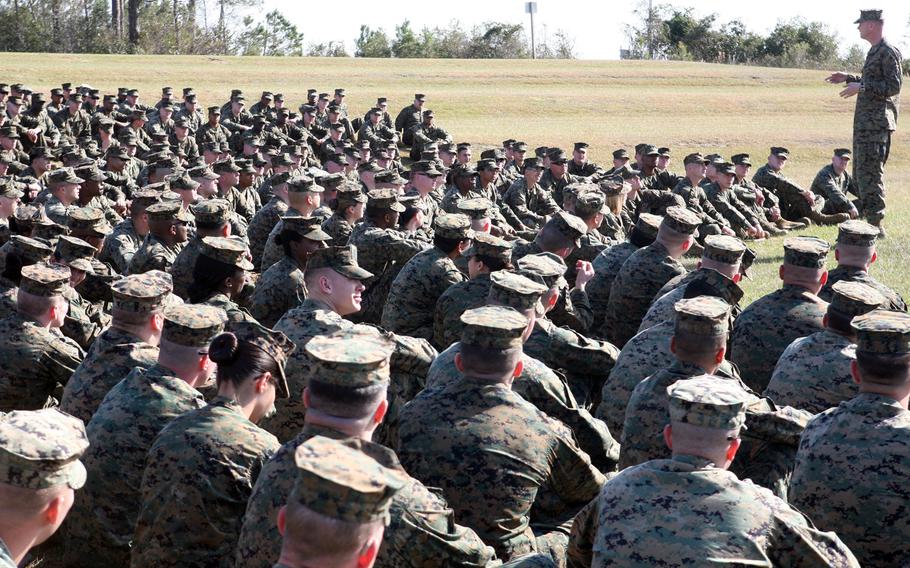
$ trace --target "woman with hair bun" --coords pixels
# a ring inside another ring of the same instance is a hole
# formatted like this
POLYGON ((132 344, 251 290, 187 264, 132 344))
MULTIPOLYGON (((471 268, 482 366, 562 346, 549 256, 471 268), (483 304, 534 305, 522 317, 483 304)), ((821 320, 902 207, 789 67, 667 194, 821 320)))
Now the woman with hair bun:
POLYGON ((265 328, 254 322, 234 322, 231 331, 215 337, 208 349, 208 357, 217 364, 217 396, 205 407, 179 416, 160 432, 148 453, 142 485, 142 504, 133 540, 131 567, 230 566, 241 527, 247 501, 261 469, 280 445, 275 437, 255 424, 273 411, 276 397, 288 398, 284 366, 295 345, 282 333, 265 328))

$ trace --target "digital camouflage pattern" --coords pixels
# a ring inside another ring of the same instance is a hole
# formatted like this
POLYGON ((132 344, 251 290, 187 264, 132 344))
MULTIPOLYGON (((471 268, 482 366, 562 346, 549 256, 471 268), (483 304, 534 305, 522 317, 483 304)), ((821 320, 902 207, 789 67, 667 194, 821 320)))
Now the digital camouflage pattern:
POLYGON ((633 253, 622 266, 615 278, 612 285, 605 318, 605 328, 609 333, 608 338, 616 347, 621 347, 634 336, 654 296, 667 281, 687 271, 679 261, 670 257, 665 246, 658 241, 633 253))
POLYGON ((882 307, 890 310, 907 312, 907 305, 899 293, 879 281, 869 274, 867 270, 857 267, 841 265, 828 272, 828 280, 818 295, 823 301, 830 301, 833 294, 833 285, 840 281, 858 282, 873 288, 885 297, 886 301, 882 307))
POLYGON ((294 259, 284 256, 261 275, 257 281, 250 302, 250 312, 253 317, 266 327, 273 327, 287 311, 301 304, 307 298, 307 291, 304 279, 304 272, 294 259))
POLYGON ((717 467, 707 459, 689 455, 678 455, 670 459, 654 460, 623 471, 605 484, 599 496, 578 515, 573 526, 569 555, 571 567, 640 566, 676 566, 697 565, 706 561, 744 565, 859 567, 859 563, 834 533, 819 531, 805 516, 765 489, 737 478, 733 473, 717 467), (678 514, 655 517, 654 509, 664 507, 678 514), (697 520, 704 518, 712 518, 710 525, 697 520))
POLYGON ((433 311, 440 296, 452 285, 465 281, 466 277, 455 265, 445 252, 435 246, 417 254, 402 268, 391 285, 382 313, 381 323, 383 327, 393 332, 429 340, 433 337, 433 311))
POLYGON ((150 448, 142 481, 142 506, 138 515, 131 553, 131 566, 142 567, 180 566, 210 563, 214 557, 222 565, 231 565, 247 501, 262 467, 280 446, 277 439, 245 418, 238 404, 234 400, 218 396, 207 406, 178 417, 162 430, 150 448))
POLYGON ((601 252, 592 262, 595 275, 587 284, 585 289, 594 316, 591 329, 594 335, 607 338, 608 334, 603 327, 613 281, 624 263, 639 247, 630 241, 626 241, 614 245, 601 252))
POLYGON ((80 459, 89 444, 82 421, 55 409, 42 409, 31 411, 19 410, 0 415, 0 484, 31 490, 40 490, 65 485, 74 490, 81 489, 86 481, 86 470, 80 459))
POLYGON ((139 248, 134 254, 129 265, 129 274, 138 274, 153 270, 168 271, 175 261, 182 247, 180 244, 168 245, 150 233, 145 238, 139 248))
POLYGON ((522 222, 528 227, 539 228, 545 223, 547 217, 555 214, 562 209, 553 201, 549 192, 537 184, 529 188, 523 176, 514 182, 505 193, 503 197, 504 204, 510 207, 522 222))
POLYGON ((168 271, 172 275, 174 291, 174 294, 187 301, 189 297, 188 291, 193 281, 193 271, 197 260, 201 253, 203 243, 201 237, 197 235, 189 239, 175 257, 168 271))
POLYGON ((688 285, 693 282, 697 282, 696 286, 701 290, 710 289, 711 293, 722 299, 733 307, 732 314, 734 318, 739 312, 738 304, 744 295, 743 291, 737 283, 716 271, 708 268, 699 268, 669 282, 662 288, 649 308, 639 328, 639 332, 665 321, 675 321, 674 305, 685 297, 688 285))
POLYGON ((834 530, 856 555, 862 565, 873 568, 897 566, 905 563, 910 556, 910 520, 902 512, 909 496, 910 470, 907 464, 907 441, 910 430, 910 413, 896 401, 886 396, 872 393, 861 393, 854 398, 820 414, 810 421, 801 439, 790 487, 790 501, 808 515, 823 529, 834 530))
POLYGON ((116 328, 107 328, 92 344, 83 360, 65 386, 59 407, 66 412, 81 419, 87 424, 109 391, 135 368, 147 369, 156 363, 158 355, 158 348, 149 344, 130 333, 116 328))
POLYGON ((841 213, 850 213, 853 209, 853 204, 847 194, 858 195, 858 190, 852 176, 847 171, 837 175, 832 164, 827 164, 817 173, 810 187, 811 192, 821 195, 825 200, 825 206, 823 210, 824 214, 841 213))
POLYGON ((261 262, 268 238, 282 216, 288 214, 289 208, 286 202, 277 197, 272 197, 263 207, 256 212, 249 224, 247 231, 247 237, 250 244, 250 250, 254 264, 257 270, 261 269, 263 273, 268 267, 262 268, 261 262))
POLYGON ((91 446, 84 459, 89 475, 87 484, 72 510, 66 524, 66 556, 68 565, 116 566, 129 564, 130 544, 142 502, 140 491, 146 455, 157 435, 174 418, 205 405, 202 395, 168 369, 156 363, 146 369, 136 368, 112 388, 94 414, 87 428, 91 446))
POLYGON ((549 417, 502 384, 492 384, 465 378, 434 392, 424 393, 409 404, 401 413, 399 436, 399 454, 406 469, 427 485, 439 487, 459 520, 473 529, 505 559, 537 550, 537 544, 528 515, 542 486, 554 492, 569 507, 579 507, 595 496, 604 478, 591 464, 587 455, 576 446, 572 434, 564 425, 549 417))
POLYGON ((828 304, 801 286, 784 284, 782 288, 754 301, 737 317, 730 339, 730 358, 738 366, 744 382, 755 391, 761 392, 766 388, 778 360, 789 345, 798 338, 807 336, 823 329, 822 321, 828 304))
POLYGON ((491 283, 490 273, 481 273, 470 279, 452 285, 438 298, 434 311, 433 333, 432 340, 435 347, 443 349, 460 340, 463 327, 460 317, 467 310, 486 305, 491 283))

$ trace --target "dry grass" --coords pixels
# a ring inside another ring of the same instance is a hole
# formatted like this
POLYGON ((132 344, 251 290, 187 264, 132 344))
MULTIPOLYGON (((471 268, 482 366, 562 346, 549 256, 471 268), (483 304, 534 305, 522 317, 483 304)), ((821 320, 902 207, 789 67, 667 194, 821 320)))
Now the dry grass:
MULTIPOLYGON (((93 56, 82 55, 4 54, 0 60, 0 77, 7 82, 22 81, 35 88, 47 89, 64 81, 86 82, 109 93, 119 86, 139 87, 149 103, 153 102, 161 86, 194 86, 205 104, 223 103, 232 88, 240 88, 255 98, 263 88, 284 93, 292 108, 301 103, 309 86, 325 92, 342 85, 348 89, 348 107, 364 112, 378 96, 389 96, 394 111, 410 102, 414 92, 426 92, 440 123, 461 140, 479 144, 498 144, 507 137, 525 140, 533 147, 541 145, 568 147, 577 139, 590 142, 594 161, 609 162, 611 150, 645 141, 673 148, 677 170, 682 156, 691 151, 719 152, 726 156, 745 150, 761 161, 771 145, 785 145, 792 151, 787 173, 807 186, 818 169, 829 160, 832 147, 850 145, 853 102, 838 99, 837 88, 823 83, 824 72, 684 63, 563 61, 395 60, 93 56)), ((888 239, 879 246, 881 258, 873 274, 906 296, 910 293, 904 261, 910 254, 907 243, 907 187, 910 178, 907 128, 898 131, 888 169, 889 204, 888 239)), ((776 288, 781 238, 754 244, 760 256, 753 280, 745 282, 748 301, 776 288)), ((813 228, 805 232, 833 241, 835 228, 813 228)))

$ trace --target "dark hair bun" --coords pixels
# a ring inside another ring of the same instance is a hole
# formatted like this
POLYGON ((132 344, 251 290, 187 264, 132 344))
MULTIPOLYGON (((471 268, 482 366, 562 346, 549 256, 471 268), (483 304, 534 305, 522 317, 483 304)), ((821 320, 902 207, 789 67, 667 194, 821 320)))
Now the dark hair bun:
POLYGON ((239 345, 238 338, 232 333, 226 332, 215 337, 210 346, 209 351, 209 359, 218 364, 230 364, 237 358, 239 350, 239 345))

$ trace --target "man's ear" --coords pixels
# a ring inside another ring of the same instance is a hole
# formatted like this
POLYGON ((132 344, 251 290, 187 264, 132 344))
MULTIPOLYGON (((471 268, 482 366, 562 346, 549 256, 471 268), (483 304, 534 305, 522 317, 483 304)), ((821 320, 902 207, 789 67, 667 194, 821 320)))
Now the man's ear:
POLYGON ((523 366, 523 360, 519 360, 516 364, 515 368, 513 371, 513 378, 518 378, 521 374, 523 371, 524 364, 523 366))
POLYGON ((669 423, 664 427, 663 434, 664 440, 666 445, 671 451, 673 446, 672 439, 672 427, 669 423))
POLYGON ((151 316, 150 321, 150 325, 153 331, 158 332, 163 331, 164 317, 162 313, 156 313, 151 316))
POLYGON ((454 361, 456 368, 460 373, 464 373, 464 367, 462 358, 461 353, 456 353, 455 356, 454 361))
POLYGON ((694 242, 694 238, 690 234, 684 242, 682 246, 682 251, 686 251, 690 250, 691 247, 694 242))
POLYGON ((279 532, 281 536, 285 535, 287 518, 286 517, 287 513, 286 509, 287 509, 286 505, 280 508, 278 512, 277 519, 277 527, 279 532))
POLYGON ((823 286, 827 283, 829 274, 827 270, 822 273, 820 280, 822 286, 823 286))
POLYGON ((675 334, 672 338, 671 336, 670 349, 671 353, 676 354, 676 341, 675 334))
POLYGON ((874 251, 872 257, 870 261, 870 264, 872 264, 876 262, 878 257, 877 255, 877 251, 874 251))
POLYGON ((738 438, 731 441, 727 449, 726 456, 725 456, 728 462, 732 462, 734 459, 741 445, 741 439, 738 438))
POLYGON ((862 380, 860 372, 857 361, 855 359, 851 361, 850 371, 853 381, 857 384, 861 384, 862 380))
POLYGON ((378 540, 371 541, 368 546, 358 557, 357 564, 357 568, 367 568, 373 565, 379 549, 379 542, 382 539, 376 539, 378 540))
POLYGON ((380 403, 374 413, 373 420, 375 424, 380 424, 383 420, 387 413, 389 404, 387 399, 383 399, 380 403))

